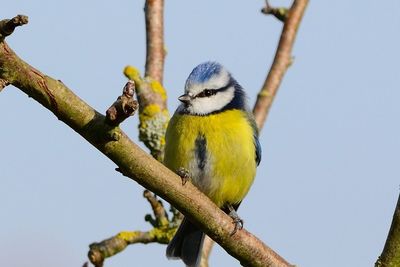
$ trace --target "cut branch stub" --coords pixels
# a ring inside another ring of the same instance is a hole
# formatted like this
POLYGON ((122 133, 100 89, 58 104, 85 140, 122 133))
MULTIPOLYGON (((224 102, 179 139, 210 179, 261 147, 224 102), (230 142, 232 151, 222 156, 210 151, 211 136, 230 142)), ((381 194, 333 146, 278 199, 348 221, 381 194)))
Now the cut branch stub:
POLYGON ((4 38, 12 34, 15 29, 17 26, 21 26, 28 23, 28 17, 24 15, 18 15, 11 19, 7 19, 0 21, 0 41, 4 40, 4 38))
POLYGON ((112 105, 106 112, 106 119, 107 123, 113 126, 117 126, 127 118, 133 115, 138 108, 138 102, 134 99, 135 89, 135 85, 134 81, 130 80, 126 84, 123 89, 122 95, 118 97, 116 101, 112 105))

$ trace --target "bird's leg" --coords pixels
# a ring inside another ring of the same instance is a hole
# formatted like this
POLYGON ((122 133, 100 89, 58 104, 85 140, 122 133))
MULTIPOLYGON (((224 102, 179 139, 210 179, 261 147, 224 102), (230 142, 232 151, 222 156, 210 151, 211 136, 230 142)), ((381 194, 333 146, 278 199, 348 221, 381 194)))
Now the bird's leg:
POLYGON ((232 231, 231 236, 235 234, 238 231, 236 230, 241 230, 243 227, 243 221, 239 216, 234 208, 231 204, 227 204, 226 207, 227 207, 229 211, 228 215, 232 218, 233 222, 233 224, 235 224, 234 230, 232 231))
POLYGON ((190 178, 190 174, 188 170, 182 167, 180 167, 176 172, 178 176, 180 176, 182 180, 182 185, 185 185, 187 181, 189 181, 191 177, 190 178))

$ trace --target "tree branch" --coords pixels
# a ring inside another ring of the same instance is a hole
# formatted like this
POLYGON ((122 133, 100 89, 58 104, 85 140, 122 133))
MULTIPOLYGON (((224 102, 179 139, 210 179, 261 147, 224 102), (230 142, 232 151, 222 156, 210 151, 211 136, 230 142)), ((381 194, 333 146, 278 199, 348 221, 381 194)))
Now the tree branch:
POLYGON ((157 199, 156 195, 149 191, 150 190, 145 190, 143 194, 143 195, 151 205, 153 213, 155 218, 152 218, 150 214, 146 214, 145 220, 150 222, 154 227, 164 227, 162 226, 168 227, 169 223, 168 216, 161 201, 157 199))
POLYGON ((157 228, 153 228, 152 230, 143 232, 141 231, 125 232, 121 232, 115 236, 105 240, 99 243, 94 243, 90 245, 90 249, 88 253, 89 260, 97 267, 103 267, 104 259, 112 256, 118 253, 123 250, 129 245, 137 243, 145 244, 152 243, 157 242, 155 243, 167 244, 169 241, 173 233, 169 233, 161 231, 157 228))
POLYGON ((147 213, 144 220, 148 222, 153 226, 153 229, 146 231, 120 232, 120 233, 103 241, 94 243, 89 246, 88 257, 92 264, 98 267, 103 266, 104 260, 109 257, 111 257, 124 250, 129 245, 140 243, 144 244, 153 243, 166 244, 171 240, 177 229, 182 218, 181 213, 172 211, 172 216, 171 220, 169 219, 166 211, 161 201, 152 193, 148 190, 145 190, 143 195, 151 205, 154 217, 147 213))
POLYGON ((129 177, 166 200, 178 209, 208 235, 217 242, 231 255, 240 261, 243 266, 291 266, 284 259, 254 236, 244 229, 231 236, 234 226, 231 218, 222 211, 193 185, 189 182, 183 187, 179 177, 134 144, 120 128, 111 126, 105 122, 105 117, 99 113, 78 97, 60 81, 55 80, 30 66, 16 55, 3 40, 0 44, 0 78, 6 80, 40 103, 55 114, 57 118, 68 125, 115 163, 125 175, 129 177))
POLYGON ((128 79, 133 80, 136 84, 138 100, 140 105, 139 112, 139 140, 143 142, 150 151, 151 155, 158 160, 162 162, 165 142, 165 133, 170 117, 167 107, 167 96, 165 88, 162 86, 164 63, 165 53, 164 49, 163 22, 164 0, 146 0, 145 6, 146 30, 146 41, 147 49, 145 73, 144 77, 141 76, 139 70, 131 66, 127 66, 124 70, 124 73, 128 79))
POLYGON ((294 0, 293 4, 290 9, 285 20, 279 43, 276 52, 275 57, 269 72, 262 88, 258 95, 253 111, 257 125, 260 130, 262 129, 266 120, 271 105, 280 85, 284 75, 287 69, 290 65, 292 61, 292 57, 291 54, 298 28, 309 0, 294 0))
POLYGON ((165 53, 164 42, 164 29, 163 22, 164 0, 146 0, 145 7, 146 35, 147 52, 145 69, 145 77, 150 77, 162 84, 163 82, 163 74, 165 53))
POLYGON ((171 227, 165 210, 161 202, 157 199, 155 195, 146 189, 143 195, 148 201, 152 207, 153 212, 155 219, 149 214, 145 215, 145 220, 151 222, 153 229, 146 231, 121 232, 112 237, 97 243, 92 243, 89 247, 88 257, 92 264, 98 267, 103 266, 104 260, 124 250, 129 245, 138 243, 145 244, 152 243, 167 244, 175 233, 177 226, 171 227))
POLYGON ((378 258, 377 262, 375 264, 376 267, 400 266, 400 194, 396 206, 394 213, 392 222, 384 248, 382 254, 378 258))

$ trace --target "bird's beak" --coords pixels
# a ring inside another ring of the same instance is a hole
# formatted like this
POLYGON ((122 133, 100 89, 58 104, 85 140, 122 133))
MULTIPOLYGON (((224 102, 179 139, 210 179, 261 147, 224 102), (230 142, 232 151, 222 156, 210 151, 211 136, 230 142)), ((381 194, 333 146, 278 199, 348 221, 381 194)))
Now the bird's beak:
POLYGON ((187 94, 183 94, 185 95, 180 95, 182 96, 178 97, 178 100, 185 104, 188 104, 190 102, 191 98, 191 96, 187 94))

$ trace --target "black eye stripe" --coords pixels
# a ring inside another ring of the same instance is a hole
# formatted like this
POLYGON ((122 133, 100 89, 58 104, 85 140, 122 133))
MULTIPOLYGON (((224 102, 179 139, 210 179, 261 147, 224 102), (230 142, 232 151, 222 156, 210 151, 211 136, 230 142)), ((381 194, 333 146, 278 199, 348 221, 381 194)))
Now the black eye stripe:
POLYGON ((227 85, 218 89, 205 89, 194 97, 209 97, 216 94, 216 93, 224 91, 231 87, 232 85, 233 84, 229 83, 227 85))
POLYGON ((196 95, 196 97, 209 97, 216 94, 217 92, 217 90, 215 89, 204 89, 203 91, 196 95))

